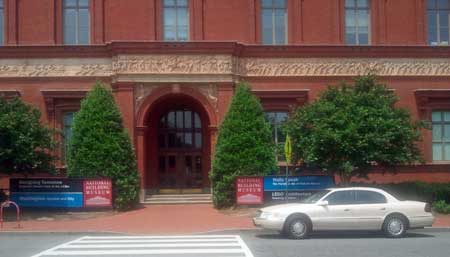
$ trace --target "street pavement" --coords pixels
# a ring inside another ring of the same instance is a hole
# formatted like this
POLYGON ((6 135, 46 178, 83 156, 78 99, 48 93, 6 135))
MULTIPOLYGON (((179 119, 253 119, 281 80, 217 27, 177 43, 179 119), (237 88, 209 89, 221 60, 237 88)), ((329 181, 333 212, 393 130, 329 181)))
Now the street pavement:
POLYGON ((214 257, 218 256, 229 257, 239 256, 249 257, 354 257, 450 257, 450 229, 432 229, 416 230, 408 232, 405 238, 397 239, 385 238, 381 233, 340 232, 313 234, 310 239, 302 240, 291 240, 283 238, 278 234, 267 231, 254 229, 250 230, 226 231, 194 235, 172 236, 132 236, 115 234, 51 233, 0 233, 0 257, 7 257, 87 256, 147 256, 170 257, 174 256, 185 257, 214 257))

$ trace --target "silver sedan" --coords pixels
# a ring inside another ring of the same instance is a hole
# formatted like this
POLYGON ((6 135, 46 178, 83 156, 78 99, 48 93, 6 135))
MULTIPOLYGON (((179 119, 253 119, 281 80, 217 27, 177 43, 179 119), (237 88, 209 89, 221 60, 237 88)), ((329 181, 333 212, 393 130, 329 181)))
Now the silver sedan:
POLYGON ((390 194, 380 189, 361 187, 354 187, 350 188, 339 188, 320 191, 300 203, 284 204, 272 206, 260 209, 257 214, 253 219, 254 225, 264 228, 279 231, 291 238, 296 239, 302 239, 307 237, 312 231, 335 230, 378 230, 383 231, 389 237, 395 238, 402 237, 408 229, 428 227, 433 224, 434 218, 431 212, 431 208, 430 204, 424 202, 410 201, 400 201, 390 194))

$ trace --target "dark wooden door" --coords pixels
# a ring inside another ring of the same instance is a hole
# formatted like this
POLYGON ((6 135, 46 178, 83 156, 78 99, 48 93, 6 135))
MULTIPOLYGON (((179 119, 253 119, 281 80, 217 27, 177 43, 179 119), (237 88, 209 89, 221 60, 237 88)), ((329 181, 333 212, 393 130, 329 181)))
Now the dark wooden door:
POLYGON ((202 136, 202 126, 200 117, 197 113, 185 108, 169 111, 160 118, 158 136, 158 168, 160 188, 201 188, 203 179, 202 174, 202 136))

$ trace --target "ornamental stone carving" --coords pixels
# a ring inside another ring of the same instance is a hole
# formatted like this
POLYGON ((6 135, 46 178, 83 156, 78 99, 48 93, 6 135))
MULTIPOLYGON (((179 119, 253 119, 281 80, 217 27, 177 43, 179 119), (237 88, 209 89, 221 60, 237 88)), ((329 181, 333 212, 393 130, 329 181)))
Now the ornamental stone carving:
POLYGON ((46 58, 0 59, 0 78, 27 77, 31 78, 38 77, 112 77, 132 81, 136 77, 140 78, 145 82, 146 77, 155 79, 159 82, 168 81, 172 83, 191 77, 204 78, 202 82, 221 81, 233 81, 240 77, 275 77, 280 76, 289 77, 328 76, 356 76, 370 72, 382 76, 450 76, 450 59, 444 58, 313 58, 241 58, 230 55, 164 55, 156 54, 154 55, 118 55, 111 58, 46 58))
MULTIPOLYGON (((160 87, 171 86, 173 92, 180 91, 180 85, 175 84, 171 85, 159 86, 155 85, 143 84, 137 84, 134 91, 135 101, 135 111, 138 112, 144 100, 156 89, 160 87)), ((217 108, 218 100, 218 95, 217 86, 213 84, 203 85, 205 84, 195 85, 195 89, 197 90, 205 96, 214 108, 217 108)))
POLYGON ((343 58, 286 58, 282 59, 256 58, 242 58, 240 64, 238 73, 242 76, 337 76, 353 76, 370 73, 369 72, 382 76, 450 76, 450 61, 447 59, 411 59, 405 58, 387 59, 378 59, 374 58, 370 59, 354 58, 355 59, 343 58))
POLYGON ((57 58, 47 59, 42 58, 38 59, 0 59, 0 77, 74 77, 99 76, 104 77, 111 76, 111 60, 108 58, 57 58))
POLYGON ((151 94, 152 91, 158 87, 159 86, 138 84, 139 85, 136 85, 134 90, 135 100, 135 107, 136 113, 140 108, 140 107, 147 96, 151 94))
POLYGON ((113 58, 113 72, 117 74, 233 74, 233 57, 224 55, 148 55, 144 56, 122 55, 113 58))

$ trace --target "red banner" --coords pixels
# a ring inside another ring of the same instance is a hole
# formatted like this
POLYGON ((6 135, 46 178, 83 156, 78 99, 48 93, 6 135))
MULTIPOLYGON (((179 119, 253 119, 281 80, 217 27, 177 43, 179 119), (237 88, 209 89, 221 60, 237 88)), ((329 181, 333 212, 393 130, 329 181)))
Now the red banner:
POLYGON ((238 177, 236 180, 236 200, 237 204, 244 204, 248 205, 255 204, 263 204, 264 201, 263 196, 263 191, 264 182, 263 177, 238 177))
POLYGON ((84 207, 112 207, 112 184, 111 180, 105 179, 95 179, 91 180, 84 180, 83 183, 84 207))

